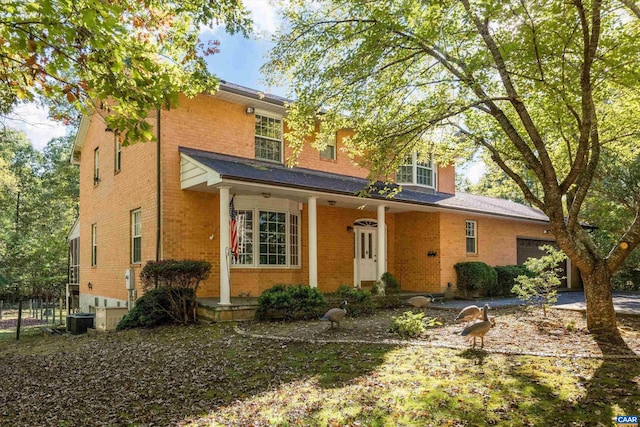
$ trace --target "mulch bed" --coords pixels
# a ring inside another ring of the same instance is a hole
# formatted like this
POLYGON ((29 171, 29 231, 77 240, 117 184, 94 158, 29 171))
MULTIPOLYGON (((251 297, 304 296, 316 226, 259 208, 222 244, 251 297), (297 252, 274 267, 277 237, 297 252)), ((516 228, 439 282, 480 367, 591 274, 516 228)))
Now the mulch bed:
MULTIPOLYGON (((489 331, 485 337, 484 351, 511 354, 526 354, 565 357, 629 357, 640 356, 640 317, 618 317, 618 323, 621 334, 628 347, 628 352, 602 344, 598 344, 592 335, 588 333, 584 313, 556 309, 548 310, 546 319, 540 308, 517 308, 492 309, 489 314, 496 317, 496 326, 489 331)), ((389 341, 395 344, 401 337, 388 331, 392 321, 392 317, 401 315, 406 309, 381 310, 372 316, 359 318, 347 318, 341 323, 340 328, 329 329, 329 322, 315 321, 283 322, 261 322, 242 324, 241 329, 250 334, 271 336, 286 339, 323 341, 342 340, 381 342, 389 341)), ((408 343, 440 347, 459 348, 470 347, 470 341, 459 334, 467 324, 454 322, 458 311, 427 309, 424 317, 436 317, 443 325, 428 329, 425 335, 416 339, 403 340, 408 343)))

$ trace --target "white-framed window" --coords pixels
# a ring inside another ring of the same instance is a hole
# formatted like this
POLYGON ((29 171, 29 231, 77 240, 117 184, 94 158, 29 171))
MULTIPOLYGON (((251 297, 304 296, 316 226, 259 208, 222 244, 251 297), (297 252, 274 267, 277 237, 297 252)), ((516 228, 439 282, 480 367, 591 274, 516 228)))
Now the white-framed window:
POLYGON ((283 132, 283 127, 281 118, 255 113, 255 157, 258 159, 278 162, 282 162, 283 132))
POLYGON ((69 283, 74 284, 79 284, 79 273, 80 269, 79 252, 79 238, 73 238, 69 243, 69 283))
POLYGON ((279 207, 267 207, 257 206, 253 208, 246 209, 240 208, 236 210, 236 219, 238 234, 238 257, 231 260, 235 267, 250 267, 261 268, 265 267, 296 268, 300 267, 300 217, 299 212, 294 212, 290 209, 279 207))
POLYGON ((398 169, 396 176, 396 182, 399 183, 416 185, 436 189, 436 167, 431 157, 428 161, 419 160, 416 152, 407 157, 402 165, 398 169))
POLYGON ((254 264, 253 225, 253 210, 236 210, 236 223, 238 238, 238 258, 234 262, 234 264, 243 265, 248 265, 250 266, 254 264))
POLYGON ((466 220, 466 254, 477 254, 477 225, 476 221, 470 220, 466 220))
POLYGON ((142 236, 141 231, 141 209, 136 209, 131 212, 131 264, 141 264, 141 240, 142 236))
POLYGON ((98 184, 100 180, 99 165, 99 148, 95 148, 94 151, 94 164, 93 175, 94 185, 98 184))
POLYGON ((328 138, 325 148, 320 152, 320 158, 330 160, 336 160, 337 137, 337 132, 332 138, 328 138))
POLYGON ((120 142, 117 136, 114 139, 114 171, 115 173, 120 172, 121 168, 122 151, 122 147, 120 142))
POLYGON ((289 261, 290 265, 295 266, 300 266, 300 255, 299 250, 300 246, 299 241, 299 216, 294 214, 289 214, 289 249, 290 247, 289 256, 289 261))
POLYGON ((91 265, 96 267, 97 263, 97 224, 92 224, 92 246, 91 265))

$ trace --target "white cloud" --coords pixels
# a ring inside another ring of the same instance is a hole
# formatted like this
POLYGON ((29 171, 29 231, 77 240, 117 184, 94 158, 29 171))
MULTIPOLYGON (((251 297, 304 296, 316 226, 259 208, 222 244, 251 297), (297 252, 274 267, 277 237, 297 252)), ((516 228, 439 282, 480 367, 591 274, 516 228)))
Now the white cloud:
POLYGON ((48 110, 33 103, 19 104, 8 117, 3 120, 5 126, 23 131, 36 149, 42 150, 51 139, 67 135, 67 127, 60 122, 49 119, 48 110))
MULTIPOLYGON (((280 9, 273 0, 246 0, 243 2, 246 9, 250 12, 250 16, 254 24, 254 30, 255 36, 269 38, 279 27, 282 21, 281 17, 279 13, 280 9)), ((201 34, 209 33, 214 36, 220 31, 224 31, 224 25, 217 25, 212 27, 204 27, 200 29, 201 34)))
POLYGON ((466 175, 470 182, 476 185, 485 173, 485 166, 484 162, 480 161, 479 162, 475 162, 466 170, 466 175))

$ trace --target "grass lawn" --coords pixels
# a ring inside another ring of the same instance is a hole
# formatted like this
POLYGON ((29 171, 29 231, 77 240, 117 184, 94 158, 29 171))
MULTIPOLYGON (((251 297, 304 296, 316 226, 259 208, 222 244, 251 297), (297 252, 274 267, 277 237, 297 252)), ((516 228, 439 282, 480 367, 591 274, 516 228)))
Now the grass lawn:
POLYGON ((640 408, 640 361, 636 359, 615 360, 560 358, 490 354, 480 350, 464 350, 402 345, 286 342, 254 338, 236 333, 230 325, 202 325, 182 328, 175 327, 75 336, 41 336, 18 342, 2 341, 0 349, 0 425, 22 426, 165 425, 302 426, 473 426, 494 425, 517 426, 610 426, 615 415, 637 415, 640 408))

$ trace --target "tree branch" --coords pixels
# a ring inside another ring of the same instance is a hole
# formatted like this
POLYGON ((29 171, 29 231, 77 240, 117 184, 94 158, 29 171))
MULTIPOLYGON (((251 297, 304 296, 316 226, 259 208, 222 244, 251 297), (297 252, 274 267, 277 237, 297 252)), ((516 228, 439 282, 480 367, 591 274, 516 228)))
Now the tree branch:
POLYGON ((487 18, 483 23, 472 11, 469 0, 461 0, 462 3, 488 48, 497 67, 502 83, 510 98, 513 106, 538 153, 540 165, 540 170, 534 169, 542 184, 547 188, 549 193, 557 193, 557 179, 555 171, 544 142, 513 84, 504 59, 495 40, 494 40, 489 31, 489 23, 487 18))
POLYGON ((636 15, 636 17, 640 18, 640 8, 631 0, 621 0, 622 3, 628 8, 636 15))

